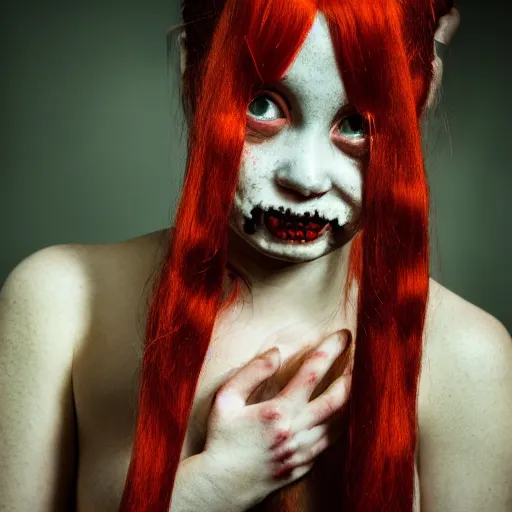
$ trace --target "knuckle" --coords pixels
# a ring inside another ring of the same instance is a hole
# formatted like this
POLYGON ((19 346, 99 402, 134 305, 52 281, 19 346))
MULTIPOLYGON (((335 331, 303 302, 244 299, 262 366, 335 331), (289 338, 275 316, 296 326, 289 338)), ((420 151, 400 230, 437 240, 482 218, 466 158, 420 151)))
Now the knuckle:
POLYGON ((308 360, 309 363, 312 364, 318 360, 322 360, 320 361, 326 360, 329 358, 329 354, 326 350, 316 349, 311 354, 311 355, 308 360))
POLYGON ((306 384, 309 386, 315 386, 318 384, 319 380, 319 376, 317 372, 315 371, 311 371, 307 374, 306 379, 306 384))
POLYGON ((273 457, 273 462, 278 464, 289 463, 287 464, 293 463, 293 461, 296 456, 296 449, 288 444, 277 450, 273 457))
POLYGON ((232 395, 233 391, 232 387, 228 386, 223 386, 217 393, 215 397, 215 404, 218 406, 222 406, 228 398, 231 394, 232 395))
POLYGON ((213 408, 216 412, 216 413, 220 413, 238 404, 240 400, 234 388, 228 386, 228 387, 223 388, 217 393, 214 401, 213 408))
POLYGON ((260 419, 265 423, 272 421, 280 420, 283 415, 278 404, 274 402, 271 402, 262 407, 260 415, 260 419))
POLYGON ((260 371, 264 371, 268 372, 273 370, 275 366, 274 359, 270 357, 267 355, 259 355, 261 356, 257 357, 252 361, 254 369, 256 369, 260 371))
POLYGON ((287 440, 291 437, 291 430, 283 427, 277 427, 274 432, 274 436, 276 439, 287 440))
MULTIPOLYGON (((291 439, 293 435, 291 429, 287 429, 282 427, 278 427, 272 434, 271 439, 271 444, 270 449, 283 448, 285 443, 291 439)), ((286 445, 286 448, 291 448, 291 443, 286 445)))

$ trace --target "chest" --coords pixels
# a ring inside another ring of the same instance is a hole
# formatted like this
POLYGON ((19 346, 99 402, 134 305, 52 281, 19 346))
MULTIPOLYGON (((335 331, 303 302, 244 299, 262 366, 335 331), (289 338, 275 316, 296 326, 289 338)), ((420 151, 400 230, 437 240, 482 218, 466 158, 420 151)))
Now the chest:
MULTIPOLYGON (((73 372, 75 403, 79 436, 79 463, 77 485, 77 510, 86 512, 90 510, 117 510, 123 490, 131 454, 139 388, 139 374, 142 342, 141 331, 135 324, 119 327, 103 328, 77 353, 73 372)), ((199 379, 181 455, 182 460, 203 450, 209 412, 216 392, 232 371, 243 366, 257 355, 276 345, 280 347, 283 359, 288 359, 320 343, 326 335, 343 328, 350 330, 355 340, 355 318, 345 314, 333 315, 321 322, 300 318, 289 318, 285 321, 270 318, 260 319, 231 311, 218 317, 199 379)), ((420 382, 420 395, 426 391, 420 382)))

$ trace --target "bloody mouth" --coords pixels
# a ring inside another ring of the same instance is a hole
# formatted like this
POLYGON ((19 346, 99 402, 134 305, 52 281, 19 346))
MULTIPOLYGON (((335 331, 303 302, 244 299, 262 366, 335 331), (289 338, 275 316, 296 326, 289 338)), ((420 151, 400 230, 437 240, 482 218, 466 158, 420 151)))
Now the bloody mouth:
POLYGON ((292 214, 289 209, 285 211, 279 211, 271 208, 270 210, 261 212, 261 221, 265 226, 271 235, 280 240, 295 243, 308 243, 313 242, 332 229, 331 224, 325 219, 319 216, 316 212, 312 215, 308 213, 301 215, 292 214))

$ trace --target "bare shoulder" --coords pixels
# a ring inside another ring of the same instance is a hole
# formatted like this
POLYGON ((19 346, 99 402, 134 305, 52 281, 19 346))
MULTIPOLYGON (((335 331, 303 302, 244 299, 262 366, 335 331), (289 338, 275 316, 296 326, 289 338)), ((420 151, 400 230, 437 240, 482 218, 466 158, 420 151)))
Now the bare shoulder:
POLYGON ((439 386, 443 383, 451 387, 457 384, 468 385, 467 378, 496 378, 498 370, 505 371, 504 363, 509 361, 512 354, 512 340, 505 326, 495 317, 431 279, 426 324, 426 364, 430 364, 428 371, 431 377, 431 384, 439 386))
POLYGON ((426 329, 426 346, 422 377, 423 393, 420 393, 420 470, 422 510, 449 510, 453 512, 485 510, 504 512, 512 507, 512 340, 504 325, 492 315, 431 280, 426 329))
POLYGON ((454 328, 460 335, 462 330, 469 334, 475 330, 482 329, 488 332, 503 331, 505 328, 501 322, 483 309, 471 303, 434 280, 430 278, 430 287, 429 306, 427 316, 427 324, 435 335, 431 342, 439 341, 439 335, 443 332, 447 333, 449 331, 452 335, 454 328))
POLYGON ((4 313, 10 322, 17 322, 18 314, 25 318, 23 325, 31 325, 37 331, 50 323, 63 334, 55 340, 75 339, 83 335, 88 315, 89 282, 87 278, 87 268, 80 250, 74 246, 57 245, 41 249, 23 259, 10 273, 2 287, 1 298, 4 313))
POLYGON ((2 298, 5 302, 12 297, 17 302, 30 299, 33 315, 40 315, 42 321, 51 314, 52 321, 57 322, 56 315, 59 315, 59 329, 69 328, 75 331, 68 339, 80 340, 85 338, 93 320, 98 320, 94 315, 105 307, 114 313, 117 309, 116 305, 127 301, 140 299, 142 291, 150 287, 152 277, 156 274, 166 243, 167 230, 161 230, 119 242, 104 244, 65 244, 50 246, 37 251, 26 258, 15 267, 8 277, 2 288, 2 298))
POLYGON ((0 509, 43 511, 67 509, 72 497, 77 456, 71 376, 74 348, 77 340, 86 337, 89 314, 88 288, 84 268, 78 254, 69 248, 55 246, 40 250, 24 259, 11 271, 0 292, 0 447, 0 509))
POLYGON ((85 274, 84 278, 89 288, 89 296, 91 307, 91 314, 94 320, 89 337, 93 338, 108 332, 120 332, 122 324, 129 324, 140 330, 144 322, 153 282, 158 273, 167 245, 168 230, 164 229, 117 242, 91 245, 67 246, 64 250, 78 253, 85 274))
POLYGON ((82 246, 80 248, 88 266, 91 278, 98 285, 97 292, 102 298, 111 299, 113 295, 119 298, 125 296, 140 295, 140 287, 145 287, 151 283, 152 278, 156 275, 166 248, 168 231, 164 229, 114 243, 82 246))
MULTIPOLYGON (((80 464, 77 445, 80 422, 84 417, 77 406, 83 403, 84 394, 79 393, 81 381, 75 379, 80 349, 93 346, 98 333, 101 341, 109 336, 118 339, 133 337, 132 320, 135 310, 126 309, 128 305, 139 304, 142 292, 158 265, 164 243, 165 232, 158 232, 118 243, 96 245, 64 244, 44 248, 23 259, 10 273, 0 292, 0 400, 2 413, 0 417, 0 493, 0 509, 41 511, 69 509, 76 483, 76 468, 80 464)), ((94 364, 106 358, 104 351, 94 364)), ((86 379, 86 389, 91 388, 91 379, 86 379)))

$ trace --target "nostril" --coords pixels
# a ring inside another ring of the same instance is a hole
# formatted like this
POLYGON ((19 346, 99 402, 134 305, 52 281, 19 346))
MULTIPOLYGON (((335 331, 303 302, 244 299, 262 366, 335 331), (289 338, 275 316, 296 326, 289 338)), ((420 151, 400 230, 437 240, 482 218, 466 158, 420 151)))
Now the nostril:
POLYGON ((327 191, 317 192, 309 190, 304 189, 300 189, 296 187, 292 187, 282 184, 278 184, 281 190, 281 194, 286 198, 293 200, 302 200, 305 198, 309 199, 313 199, 321 197, 327 193, 327 191))
POLYGON ((328 192, 325 191, 321 192, 310 192, 312 193, 308 196, 306 197, 311 198, 317 198, 321 197, 327 193, 328 192))
POLYGON ((326 178, 321 182, 317 179, 313 177, 305 175, 300 176, 297 174, 294 175, 283 172, 278 172, 275 177, 275 183, 282 193, 294 200, 299 200, 319 198, 327 193, 332 187, 331 181, 326 178))

